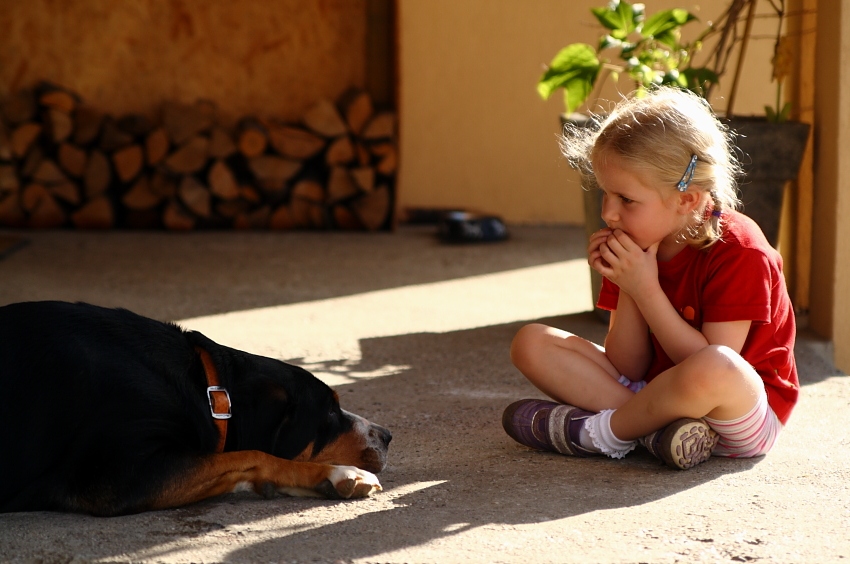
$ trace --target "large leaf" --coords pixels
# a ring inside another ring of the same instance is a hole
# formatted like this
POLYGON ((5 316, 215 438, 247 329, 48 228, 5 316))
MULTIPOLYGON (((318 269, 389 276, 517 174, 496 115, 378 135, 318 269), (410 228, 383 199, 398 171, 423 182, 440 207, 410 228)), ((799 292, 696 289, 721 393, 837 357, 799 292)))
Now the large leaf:
POLYGON ((619 1, 615 0, 609 7, 597 8, 592 8, 591 10, 603 27, 611 31, 610 35, 617 39, 623 40, 631 33, 636 30, 639 20, 637 15, 631 4, 625 1, 619 1))
POLYGON ((562 87, 565 91, 565 103, 569 114, 580 106, 587 98, 592 90, 599 72, 601 64, 594 49, 588 44, 576 43, 566 47, 557 54, 538 82, 537 89, 542 98, 548 99, 555 90, 562 87))
POLYGON ((678 29, 667 30, 669 31, 660 32, 653 37, 657 42, 666 46, 673 50, 680 48, 680 35, 678 29))
POLYGON ((549 66, 549 70, 560 71, 566 71, 579 68, 593 68, 598 67, 599 61, 596 52, 592 46, 585 43, 573 43, 564 48, 556 54, 549 66))
POLYGON ((697 18, 686 10, 676 8, 674 9, 659 11, 648 18, 643 24, 640 32, 643 37, 658 37, 680 28, 687 23, 697 18))
POLYGON ((590 95, 593 89, 593 81, 581 77, 564 84, 564 102, 566 109, 566 113, 570 114, 576 111, 587 99, 590 95))

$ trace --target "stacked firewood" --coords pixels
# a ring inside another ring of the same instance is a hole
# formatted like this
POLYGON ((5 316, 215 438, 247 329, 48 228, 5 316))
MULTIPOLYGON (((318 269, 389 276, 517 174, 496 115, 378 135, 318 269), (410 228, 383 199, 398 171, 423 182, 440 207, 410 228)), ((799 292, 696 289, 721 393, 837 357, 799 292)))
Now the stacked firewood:
POLYGON ((89 228, 163 228, 180 231, 196 228, 327 228, 376 230, 390 227, 397 157, 395 114, 375 109, 367 92, 352 89, 335 103, 323 99, 310 108, 297 124, 261 117, 245 117, 229 128, 220 125, 215 105, 204 100, 189 105, 166 101, 155 120, 141 115, 110 116, 82 103, 78 95, 60 87, 45 84, 15 93, 2 102, 0 125, 0 226, 43 228, 70 227, 89 228))

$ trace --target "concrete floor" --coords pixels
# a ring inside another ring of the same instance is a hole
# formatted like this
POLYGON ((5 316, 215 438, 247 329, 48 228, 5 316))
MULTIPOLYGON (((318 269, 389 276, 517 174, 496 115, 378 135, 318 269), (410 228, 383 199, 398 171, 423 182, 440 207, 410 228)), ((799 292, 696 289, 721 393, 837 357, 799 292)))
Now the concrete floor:
POLYGON ((240 493, 179 509, 111 519, 51 513, 0 514, 0 562, 43 562, 337 562, 848 562, 850 558, 850 379, 830 364, 830 344, 800 330, 797 353, 804 394, 777 446, 767 457, 745 461, 714 459, 687 472, 669 471, 640 449, 623 460, 577 459, 531 451, 513 443, 500 428, 501 411, 513 399, 541 396, 511 367, 507 351, 512 336, 524 323, 541 320, 601 342, 605 328, 592 313, 582 229, 565 227, 512 227, 510 241, 490 245, 450 246, 438 243, 431 227, 406 227, 393 234, 222 232, 178 234, 147 232, 0 231, 0 236, 23 238, 24 245, 0 257, 0 304, 41 299, 79 300, 120 307, 203 331, 218 342, 305 366, 338 389, 344 406, 392 429, 389 467, 380 476, 385 491, 369 499, 345 502, 288 498, 266 500, 240 493))

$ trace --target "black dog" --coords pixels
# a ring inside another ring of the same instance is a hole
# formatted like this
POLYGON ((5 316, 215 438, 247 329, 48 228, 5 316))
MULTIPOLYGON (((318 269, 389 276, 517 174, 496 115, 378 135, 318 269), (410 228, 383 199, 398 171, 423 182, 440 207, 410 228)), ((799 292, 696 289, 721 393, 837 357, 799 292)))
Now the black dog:
POLYGON ((123 310, 59 302, 33 302, 0 306, 0 512, 38 510, 78 511, 101 515, 117 515, 178 506, 249 487, 260 494, 316 495, 337 498, 364 497, 382 488, 373 473, 384 469, 391 432, 341 409, 336 393, 310 373, 292 365, 219 345, 202 335, 123 310))

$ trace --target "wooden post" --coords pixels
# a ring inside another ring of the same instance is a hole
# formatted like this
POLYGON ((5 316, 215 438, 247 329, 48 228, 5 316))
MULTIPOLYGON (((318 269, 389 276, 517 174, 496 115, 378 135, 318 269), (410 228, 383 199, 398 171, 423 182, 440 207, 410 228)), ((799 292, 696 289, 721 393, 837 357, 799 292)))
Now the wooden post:
MULTIPOLYGON (((797 181, 796 229, 793 300, 797 311, 808 311, 810 303, 810 285, 811 281, 814 184, 813 161, 813 131, 810 136, 803 158, 797 181)), ((799 9, 802 15, 797 19, 799 23, 799 60, 795 99, 795 120, 814 124, 816 44, 817 0, 795 0, 792 4, 793 8, 799 9)))

